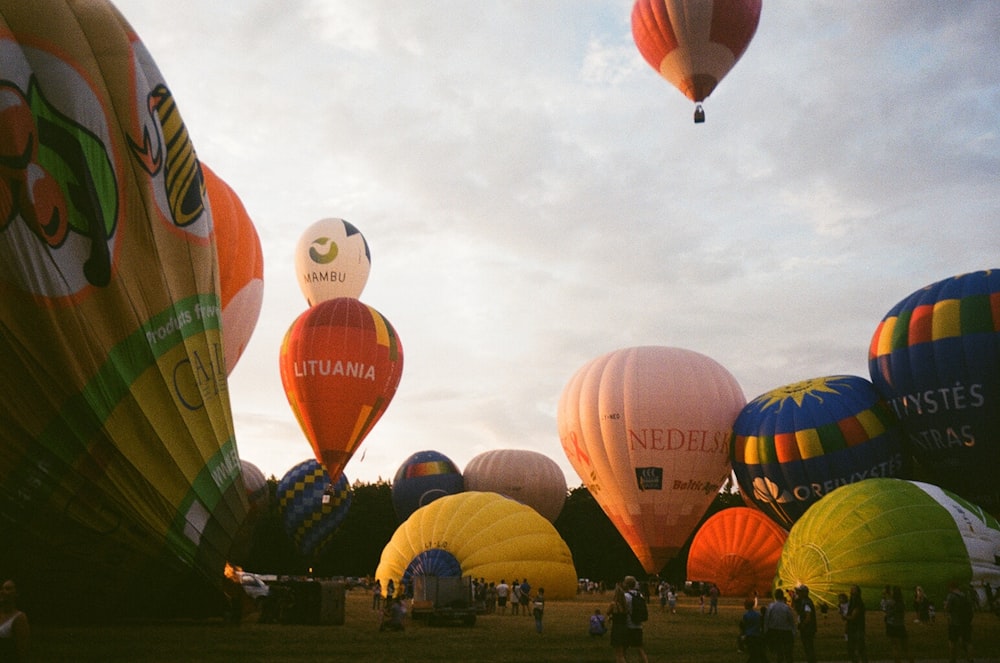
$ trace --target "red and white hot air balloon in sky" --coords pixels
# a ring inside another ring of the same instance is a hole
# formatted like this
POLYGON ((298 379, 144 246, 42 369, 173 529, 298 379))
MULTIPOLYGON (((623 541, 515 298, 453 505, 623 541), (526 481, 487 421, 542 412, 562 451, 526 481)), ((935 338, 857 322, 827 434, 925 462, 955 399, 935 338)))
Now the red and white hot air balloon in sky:
POLYGON ((704 122, 704 114, 700 102, 707 98, 744 53, 756 31, 761 12, 762 0, 636 0, 631 19, 634 40, 641 54, 657 72, 696 104, 695 122, 704 122))

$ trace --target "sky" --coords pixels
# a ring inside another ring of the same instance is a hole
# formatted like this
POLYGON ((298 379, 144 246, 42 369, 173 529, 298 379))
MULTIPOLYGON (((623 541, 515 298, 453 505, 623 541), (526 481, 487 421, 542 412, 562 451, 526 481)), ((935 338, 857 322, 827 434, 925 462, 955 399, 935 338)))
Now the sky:
POLYGON ((894 304, 927 283, 1000 263, 1000 2, 765 0, 756 36, 739 62, 705 103, 706 123, 692 123, 693 104, 645 63, 631 38, 631 0, 510 0, 506 2, 355 0, 116 0, 117 5, 147 46, 173 93, 199 157, 236 191, 255 223, 265 256, 264 299, 255 333, 228 381, 239 455, 277 478, 314 453, 287 403, 277 366, 281 339, 307 305, 295 278, 292 253, 303 230, 322 217, 344 217, 361 231, 370 246, 373 267, 361 300, 381 312, 396 329, 404 350, 403 380, 385 414, 345 468, 349 481, 391 480, 407 457, 421 450, 439 450, 463 469, 474 456, 493 449, 532 449, 557 461, 571 488, 582 484, 561 449, 555 418, 560 393, 577 369, 605 352, 629 346, 666 345, 694 350, 717 360, 738 380, 748 400, 788 383, 835 374, 867 375, 867 348, 878 323, 894 304))

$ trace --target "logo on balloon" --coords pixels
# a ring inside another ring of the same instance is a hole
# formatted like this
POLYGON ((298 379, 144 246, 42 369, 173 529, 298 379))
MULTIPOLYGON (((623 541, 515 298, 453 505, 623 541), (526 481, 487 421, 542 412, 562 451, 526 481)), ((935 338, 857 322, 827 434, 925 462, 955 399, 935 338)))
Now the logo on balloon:
POLYGON ((320 237, 312 241, 308 253, 311 260, 318 264, 328 264, 332 262, 337 258, 339 251, 337 244, 333 241, 326 237, 320 237), (329 248, 322 252, 318 248, 326 245, 329 244, 329 248))
POLYGON ((106 122, 100 103, 87 83, 70 66, 45 69, 50 79, 41 82, 33 73, 19 83, 22 74, 13 61, 7 73, 11 77, 0 81, 0 123, 6 130, 0 145, 0 229, 15 255, 8 255, 8 249, 0 250, 0 261, 13 265, 29 259, 45 277, 19 283, 23 287, 39 294, 58 296, 72 294, 89 285, 105 286, 110 282, 111 260, 108 244, 114 234, 119 203, 115 176, 102 133, 70 116, 65 108, 57 108, 43 90, 43 83, 50 88, 70 88, 77 92, 77 107, 70 110, 78 116, 106 122), (49 251, 57 250, 76 259, 52 261, 49 251), (10 223, 19 217, 28 233, 10 223), (77 269, 66 270, 71 263, 77 269))
POLYGON ((662 490, 663 486, 663 467, 636 467, 635 470, 638 487, 640 491, 651 490, 662 490))
POLYGON ((783 490, 775 483, 771 479, 764 477, 757 477, 753 480, 754 498, 762 502, 782 504, 794 501, 794 497, 788 492, 783 490))

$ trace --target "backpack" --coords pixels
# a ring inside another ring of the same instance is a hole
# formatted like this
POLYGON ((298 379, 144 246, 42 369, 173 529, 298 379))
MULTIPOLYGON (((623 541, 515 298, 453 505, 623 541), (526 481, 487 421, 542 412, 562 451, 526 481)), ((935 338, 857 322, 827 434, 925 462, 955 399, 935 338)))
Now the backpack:
POLYGON ((648 620, 648 608, 645 598, 637 590, 630 593, 632 597, 631 603, 630 618, 633 623, 639 624, 648 620))
POLYGON ((957 592, 953 592, 948 595, 946 604, 947 610, 953 623, 960 625, 969 625, 972 621, 973 613, 971 601, 964 593, 957 592))

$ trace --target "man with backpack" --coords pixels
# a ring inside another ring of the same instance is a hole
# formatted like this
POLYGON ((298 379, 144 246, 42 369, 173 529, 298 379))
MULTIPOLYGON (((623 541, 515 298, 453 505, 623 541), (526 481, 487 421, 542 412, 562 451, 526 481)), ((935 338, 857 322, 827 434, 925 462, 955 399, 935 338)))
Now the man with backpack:
POLYGON ((649 663, 643 644, 643 623, 648 620, 648 604, 637 588, 637 579, 633 576, 625 576, 623 583, 623 587, 625 591, 626 621, 627 633, 626 648, 634 648, 638 650, 640 658, 643 663, 649 663))
POLYGON ((944 609, 948 617, 948 631, 950 663, 956 663, 957 648, 961 648, 967 660, 972 662, 971 625, 973 614, 973 607, 970 598, 959 588, 958 583, 953 581, 949 585, 949 592, 945 600, 944 609))

